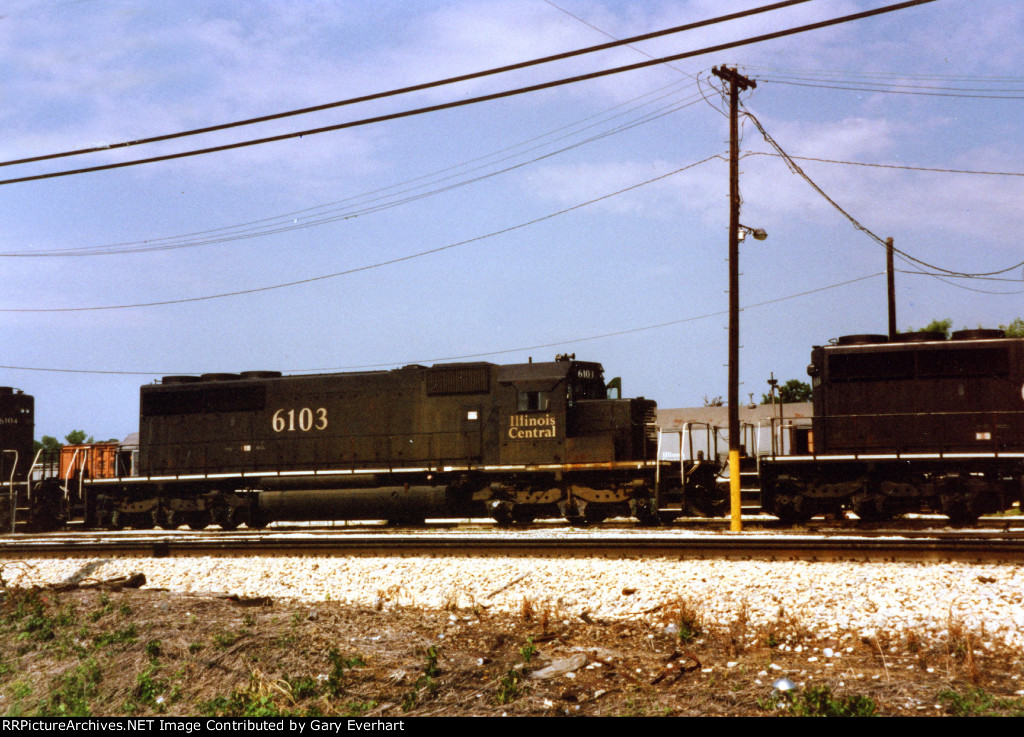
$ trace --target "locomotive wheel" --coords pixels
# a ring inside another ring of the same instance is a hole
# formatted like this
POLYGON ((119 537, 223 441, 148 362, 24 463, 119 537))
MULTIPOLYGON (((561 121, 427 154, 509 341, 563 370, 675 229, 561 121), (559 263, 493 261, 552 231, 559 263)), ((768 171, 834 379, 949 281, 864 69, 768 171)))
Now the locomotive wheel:
POLYGON ((601 505, 592 503, 585 506, 583 515, 587 525, 596 525, 605 521, 609 516, 605 509, 601 505))
POLYGON ((257 509, 251 509, 246 524, 249 529, 262 529, 266 528, 269 522, 257 509))
POLYGON ((511 514, 512 522, 518 525, 529 525, 533 523, 537 516, 531 511, 520 507, 514 507, 511 514))
POLYGON ((513 522, 513 506, 511 502, 500 500, 494 500, 488 503, 488 511, 499 527, 505 527, 510 526, 513 522))
POLYGON ((572 501, 562 501, 557 504, 562 515, 569 523, 572 527, 584 527, 588 524, 585 516, 581 511, 578 505, 572 501))
POLYGON ((773 513, 779 518, 781 522, 787 525, 801 524, 810 520, 813 514, 802 508, 801 500, 781 497, 775 500, 773 513))
POLYGON ((209 512, 208 523, 220 526, 223 531, 233 531, 239 526, 242 520, 239 517, 238 510, 227 503, 222 501, 211 508, 209 512))
POLYGON ((629 504, 630 510, 641 526, 646 527, 651 527, 661 525, 661 520, 652 499, 632 499, 629 504))
POLYGON ((134 513, 127 516, 127 524, 133 529, 141 530, 148 529, 153 529, 154 525, 152 514, 148 513, 134 513))
POLYGON ((185 524, 191 529, 196 531, 203 530, 209 525, 209 517, 204 512, 193 512, 185 514, 185 524))
POLYGON ((177 520, 177 516, 174 510, 164 509, 158 509, 153 511, 153 522, 156 527, 165 530, 172 530, 176 529, 178 525, 177 520))
POLYGON ((962 494, 945 494, 941 496, 941 511, 949 517, 951 525, 955 527, 971 526, 976 524, 979 514, 975 511, 972 499, 962 494))
POLYGON ((878 522, 892 519, 892 515, 886 512, 884 508, 885 499, 881 497, 873 495, 862 495, 854 497, 851 501, 851 506, 852 510, 862 522, 878 522))
POLYGON ((709 489, 699 484, 686 494, 686 511, 693 516, 708 518, 709 517, 722 517, 726 512, 729 505, 728 500, 721 495, 716 488, 709 489))
POLYGON ((389 527, 416 527, 425 526, 426 522, 425 518, 421 516, 399 516, 401 517, 389 518, 386 522, 389 527))

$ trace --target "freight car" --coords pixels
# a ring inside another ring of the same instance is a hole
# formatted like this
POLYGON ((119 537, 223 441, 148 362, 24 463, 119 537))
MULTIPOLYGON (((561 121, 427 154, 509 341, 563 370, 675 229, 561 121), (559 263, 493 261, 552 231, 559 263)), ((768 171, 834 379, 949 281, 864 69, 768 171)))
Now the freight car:
POLYGON ((389 371, 289 376, 270 371, 169 377, 141 388, 139 445, 134 462, 115 457, 100 470, 92 456, 101 448, 76 448, 60 465, 60 474, 26 480, 15 504, 28 527, 51 528, 72 522, 100 528, 149 527, 262 526, 277 520, 385 519, 394 522, 418 522, 427 517, 466 517, 488 514, 505 524, 559 515, 575 523, 593 523, 612 515, 631 515, 648 524, 669 516, 714 508, 716 461, 710 457, 674 463, 658 461, 653 400, 610 398, 601 365, 563 354, 554 361, 501 366, 485 362, 406 367, 389 371))
POLYGON ((809 440, 797 454, 782 455, 778 446, 758 463, 763 509, 787 522, 798 522, 816 515, 839 515, 849 509, 865 520, 884 520, 903 513, 925 511, 946 514, 955 524, 971 524, 980 514, 1007 510, 1024 497, 1024 339, 1006 337, 1002 330, 956 331, 948 341, 942 333, 923 332, 900 334, 892 341, 881 335, 846 336, 827 346, 814 347, 808 373, 812 377, 814 413, 809 440))

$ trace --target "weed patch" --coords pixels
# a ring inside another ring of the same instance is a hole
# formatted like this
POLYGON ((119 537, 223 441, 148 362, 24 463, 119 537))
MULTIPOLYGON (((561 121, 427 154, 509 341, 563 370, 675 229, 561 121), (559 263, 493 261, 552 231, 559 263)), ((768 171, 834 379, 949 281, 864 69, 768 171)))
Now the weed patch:
POLYGON ((861 695, 849 696, 835 696, 828 685, 808 686, 797 694, 790 705, 789 710, 791 715, 805 717, 868 717, 877 715, 877 705, 873 699, 861 695))
POLYGON ((95 659, 89 658, 56 678, 53 682, 49 697, 34 716, 59 717, 83 717, 92 715, 90 701, 97 695, 102 676, 101 668, 95 659))
POLYGON ((406 713, 418 705, 422 697, 435 695, 440 685, 435 680, 441 671, 438 665, 439 652, 437 646, 429 646, 425 651, 426 662, 422 673, 414 683, 412 689, 405 694, 402 701, 402 708, 406 713))
POLYGON ((937 697, 941 703, 945 704, 947 713, 953 716, 1024 716, 1024 699, 1018 698, 997 698, 980 687, 975 687, 963 692, 951 689, 940 692, 937 697))
POLYGON ((355 668, 365 666, 365 660, 359 655, 344 657, 335 648, 328 653, 328 659, 332 669, 327 678, 327 687, 330 694, 335 697, 339 697, 344 692, 349 671, 355 668))

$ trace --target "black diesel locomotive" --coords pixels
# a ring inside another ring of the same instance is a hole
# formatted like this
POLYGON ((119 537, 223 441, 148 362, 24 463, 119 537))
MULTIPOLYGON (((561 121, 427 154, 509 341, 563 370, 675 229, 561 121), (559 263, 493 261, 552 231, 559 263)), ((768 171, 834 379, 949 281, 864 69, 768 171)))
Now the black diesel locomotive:
POLYGON ((465 517, 489 514, 502 523, 527 522, 539 516, 562 516, 574 522, 597 522, 611 515, 632 515, 647 523, 656 521, 658 508, 667 515, 701 511, 700 502, 714 495, 716 468, 712 458, 689 464, 658 462, 653 400, 609 398, 601 365, 560 355, 556 361, 502 366, 486 362, 406 367, 397 370, 284 377, 276 372, 171 376, 141 389, 139 448, 132 476, 116 458, 98 471, 90 456, 95 447, 75 448, 56 474, 28 485, 32 490, 19 503, 22 518, 43 529, 81 520, 88 527, 149 527, 262 526, 274 520, 386 519, 395 522, 418 522, 427 517, 465 517))
POLYGON ((838 515, 849 509, 865 520, 883 520, 907 512, 929 511, 948 515, 955 524, 971 524, 980 514, 1006 510, 1024 497, 1024 338, 1006 338, 1002 330, 955 331, 949 341, 942 333, 922 332, 898 335, 893 342, 883 335, 846 336, 832 345, 814 348, 808 372, 813 382, 813 416, 810 441, 793 455, 774 454, 761 460, 759 469, 763 509, 787 522, 798 522, 820 514, 838 515))

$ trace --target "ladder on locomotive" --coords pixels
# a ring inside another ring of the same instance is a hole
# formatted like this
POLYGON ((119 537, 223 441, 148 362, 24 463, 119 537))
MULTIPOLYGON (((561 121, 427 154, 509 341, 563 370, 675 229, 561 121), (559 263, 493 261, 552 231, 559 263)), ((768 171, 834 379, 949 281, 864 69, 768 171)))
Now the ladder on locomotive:
POLYGON ((17 450, 9 449, 1 449, 0 454, 0 475, 3 479, 2 483, 3 493, 0 497, 0 533, 13 533, 28 526, 30 519, 30 512, 27 476, 25 482, 16 481, 16 475, 19 467, 20 455, 17 450))
POLYGON ((6 477, 1 483, 4 491, 0 495, 0 534, 31 531, 38 520, 36 518, 37 508, 35 496, 42 481, 56 478, 59 457, 43 449, 37 451, 22 480, 17 480, 20 457, 16 450, 0 450, 4 458, 13 456, 13 460, 8 474, 6 466, 1 469, 6 477))

